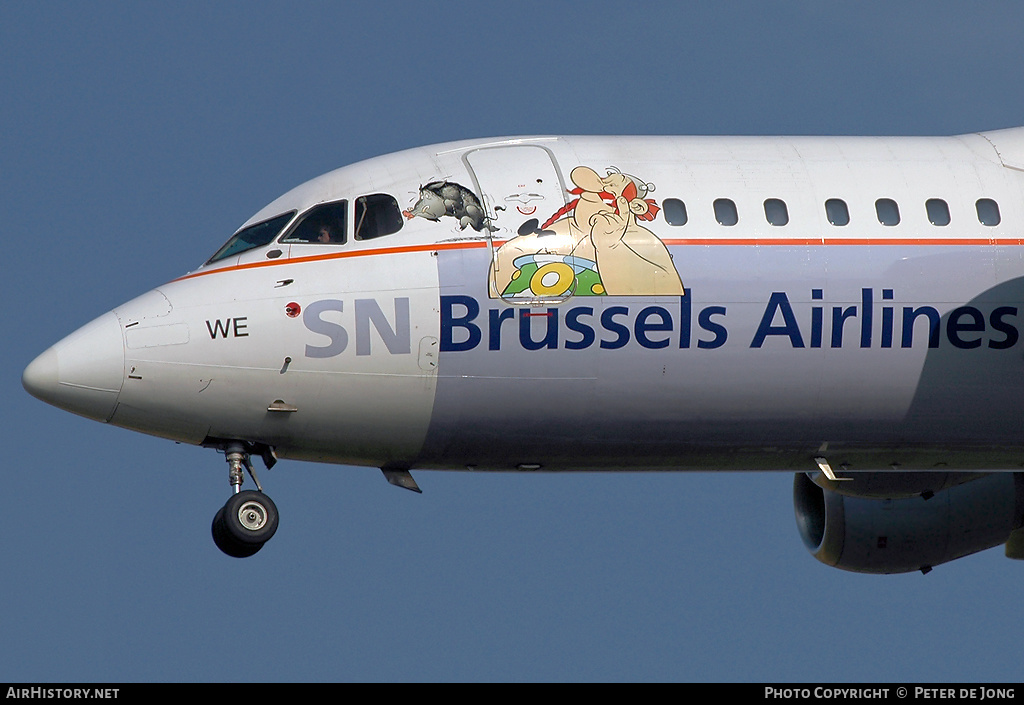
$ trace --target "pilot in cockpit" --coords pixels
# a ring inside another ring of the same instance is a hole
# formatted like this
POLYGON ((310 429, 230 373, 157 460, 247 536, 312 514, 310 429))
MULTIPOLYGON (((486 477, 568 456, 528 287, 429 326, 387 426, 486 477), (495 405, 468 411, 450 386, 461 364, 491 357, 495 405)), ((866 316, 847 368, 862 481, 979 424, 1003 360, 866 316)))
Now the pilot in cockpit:
POLYGON ((336 228, 330 219, 324 219, 317 222, 307 222, 302 224, 291 238, 297 241, 312 243, 341 243, 345 240, 338 236, 336 228))
POLYGON ((292 243, 321 244, 340 245, 346 243, 346 201, 337 203, 323 204, 316 207, 304 217, 292 231, 284 236, 281 242, 292 243))
POLYGON ((324 243, 337 242, 333 229, 330 224, 325 222, 321 224, 317 231, 317 242, 324 243))

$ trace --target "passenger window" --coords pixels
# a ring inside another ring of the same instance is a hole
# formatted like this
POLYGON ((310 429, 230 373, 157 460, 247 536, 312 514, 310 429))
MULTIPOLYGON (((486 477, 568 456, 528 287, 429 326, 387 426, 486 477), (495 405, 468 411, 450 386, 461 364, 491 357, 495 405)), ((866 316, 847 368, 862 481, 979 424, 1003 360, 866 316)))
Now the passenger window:
POLYGON ((355 224, 354 231, 356 240, 367 240, 395 233, 403 227, 404 221, 400 207, 396 199, 389 194, 373 194, 358 197, 355 202, 354 217, 355 224))
POLYGON ((827 218, 832 225, 839 226, 844 226, 848 224, 850 219, 847 205, 842 199, 828 199, 825 203, 827 218))
POLYGON ((687 214, 684 202, 678 199, 673 198, 669 198, 662 201, 663 212, 666 222, 674 226, 681 226, 686 224, 687 220, 687 214))
POLYGON ((783 226, 788 224, 789 219, 787 206, 783 200, 771 198, 764 201, 764 206, 765 216, 768 223, 774 226, 783 226))
POLYGON ((736 225, 738 221, 738 216, 735 204, 731 199, 716 199, 713 205, 716 219, 721 225, 730 226, 736 225))
POLYGON ((943 199, 928 199, 926 202, 926 208, 929 221, 934 225, 939 226, 944 226, 950 224, 950 214, 948 205, 943 199))
POLYGON ((898 205, 895 201, 891 199, 884 198, 876 200, 875 205, 876 213, 879 223, 888 226, 894 226, 900 224, 900 215, 898 205))
POLYGON ((346 240, 346 230, 347 200, 318 205, 306 213, 299 222, 280 242, 284 243, 335 244, 344 244, 346 240))
POLYGON ((982 198, 976 202, 976 208, 979 221, 984 225, 989 226, 996 226, 1001 222, 1001 218, 998 205, 993 199, 982 198))
POLYGON ((267 245, 274 240, 295 214, 295 210, 245 228, 234 235, 206 262, 209 264, 236 254, 267 245))

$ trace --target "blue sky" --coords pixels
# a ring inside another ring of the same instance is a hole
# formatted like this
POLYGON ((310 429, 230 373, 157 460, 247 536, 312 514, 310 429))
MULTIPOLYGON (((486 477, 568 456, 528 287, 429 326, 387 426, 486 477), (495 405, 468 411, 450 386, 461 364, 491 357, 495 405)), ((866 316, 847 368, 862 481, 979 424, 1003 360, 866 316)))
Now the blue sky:
POLYGON ((293 2, 6 2, 0 8, 0 212, 11 256, 3 278, 4 444, 0 512, 0 681, 873 681, 1018 681, 1022 565, 992 550, 921 574, 875 578, 831 570, 808 556, 795 529, 790 474, 632 474, 570 475, 418 473, 422 496, 390 487, 377 470, 285 462, 260 477, 282 513, 280 532, 258 556, 242 561, 224 558, 210 540, 210 521, 230 492, 221 455, 87 421, 47 406, 22 391, 20 372, 34 356, 87 320, 202 263, 252 212, 302 181, 353 161, 414 146, 462 138, 517 134, 951 134, 1024 125, 1021 41, 1024 6, 1016 2, 932 2, 475 3, 450 0, 442 4, 293 2))

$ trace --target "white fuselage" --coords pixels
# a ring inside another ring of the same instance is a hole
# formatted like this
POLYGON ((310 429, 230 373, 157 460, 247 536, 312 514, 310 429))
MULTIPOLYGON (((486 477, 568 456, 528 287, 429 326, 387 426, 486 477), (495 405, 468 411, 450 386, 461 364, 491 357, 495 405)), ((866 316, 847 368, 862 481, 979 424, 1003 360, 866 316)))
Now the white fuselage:
POLYGON ((193 444, 232 438, 273 447, 280 457, 405 469, 810 469, 817 453, 856 470, 994 469, 1019 465, 1024 445, 1018 402, 1024 395, 1024 287, 1022 129, 945 138, 705 137, 544 137, 460 142, 397 153, 339 169, 296 188, 254 215, 245 228, 291 212, 273 240, 215 260, 120 307, 53 347, 25 372, 26 387, 48 401, 102 421, 193 444), (289 240, 311 210, 345 201, 346 242, 289 240), (406 212, 395 232, 360 240, 364 220, 396 218, 387 196, 406 212))

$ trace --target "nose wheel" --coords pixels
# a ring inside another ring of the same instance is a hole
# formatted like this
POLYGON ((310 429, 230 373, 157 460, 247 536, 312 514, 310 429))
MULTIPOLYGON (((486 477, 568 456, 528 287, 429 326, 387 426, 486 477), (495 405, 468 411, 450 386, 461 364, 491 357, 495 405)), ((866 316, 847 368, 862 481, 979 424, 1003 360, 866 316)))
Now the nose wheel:
POLYGON ((277 508, 269 497, 261 492, 248 490, 234 494, 217 513, 212 524, 212 533, 214 541, 218 548, 227 555, 240 558, 250 556, 258 552, 276 531, 278 524, 278 515, 277 508))
POLYGON ((278 511, 273 501, 264 494, 251 465, 250 454, 244 444, 234 442, 225 448, 226 459, 229 465, 229 478, 235 492, 214 517, 211 529, 214 542, 221 551, 230 556, 240 558, 252 556, 274 535, 278 526, 278 511), (250 475, 258 489, 242 491, 243 467, 250 475))

